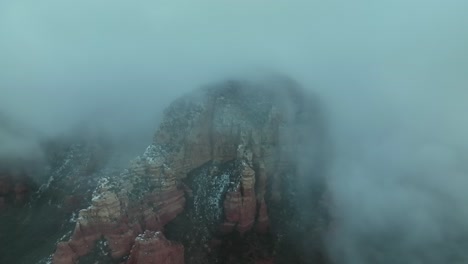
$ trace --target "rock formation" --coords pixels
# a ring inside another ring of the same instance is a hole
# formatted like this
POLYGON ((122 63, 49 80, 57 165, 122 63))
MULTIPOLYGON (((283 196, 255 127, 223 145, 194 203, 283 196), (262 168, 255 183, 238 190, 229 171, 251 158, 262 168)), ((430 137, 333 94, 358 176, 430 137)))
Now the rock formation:
MULTIPOLYGON (((120 263, 136 264, 151 263, 159 264, 202 263, 303 263, 317 261, 318 257, 309 255, 304 261, 303 245, 297 234, 304 233, 318 241, 320 230, 325 227, 315 223, 324 217, 320 208, 322 193, 323 161, 321 157, 326 147, 319 104, 316 99, 305 92, 290 79, 277 77, 265 82, 253 81, 229 81, 209 86, 176 100, 167 110, 153 141, 143 154, 132 161, 131 165, 120 174, 103 177, 93 194, 90 206, 79 212, 75 228, 68 240, 59 242, 52 258, 54 264, 81 263, 81 259, 92 251, 102 241, 108 259, 120 263), (307 199, 311 208, 317 208, 313 221, 298 206, 303 199, 307 199), (310 189, 316 190, 311 196, 310 189)), ((306 250, 320 255, 320 243, 306 250)))
POLYGON ((161 232, 146 231, 135 239, 135 243, 130 253, 130 256, 127 262, 129 264, 145 263, 150 264, 184 264, 184 249, 182 245, 175 244, 167 240, 161 232))
POLYGON ((36 263, 48 255, 54 250, 57 241, 62 237, 67 237, 74 226, 77 210, 89 205, 93 192, 100 179, 108 175, 114 175, 114 170, 106 166, 111 150, 108 145, 93 139, 80 137, 81 133, 57 138, 46 138, 37 143, 42 149, 41 153, 25 153, 20 157, 13 155, 0 158, 0 209, 3 200, 3 207, 0 211, 0 263, 36 263))

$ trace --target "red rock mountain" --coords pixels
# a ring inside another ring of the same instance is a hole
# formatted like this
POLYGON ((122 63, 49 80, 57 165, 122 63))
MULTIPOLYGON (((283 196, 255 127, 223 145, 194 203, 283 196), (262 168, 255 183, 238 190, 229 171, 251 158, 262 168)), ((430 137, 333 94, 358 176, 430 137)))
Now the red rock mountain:
POLYGON ((152 142, 141 155, 133 159, 128 167, 119 173, 110 172, 97 176, 97 186, 90 197, 90 205, 78 212, 72 232, 61 238, 49 260, 55 264, 90 263, 162 264, 203 263, 324 263, 321 236, 326 227, 326 211, 323 203, 325 164, 327 143, 321 110, 318 100, 289 79, 276 77, 268 81, 228 81, 207 86, 174 101, 167 109, 152 142))

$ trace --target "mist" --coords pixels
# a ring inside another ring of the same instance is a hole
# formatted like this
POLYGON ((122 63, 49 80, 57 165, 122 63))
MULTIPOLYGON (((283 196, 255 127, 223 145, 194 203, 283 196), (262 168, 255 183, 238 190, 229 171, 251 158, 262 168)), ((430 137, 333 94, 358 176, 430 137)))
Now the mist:
MULTIPOLYGON (((110 133, 117 139, 148 144, 164 109, 173 99, 203 84, 236 76, 252 76, 272 71, 288 75, 318 95, 326 106, 334 148, 328 184, 332 202, 333 229, 326 235, 330 258, 336 263, 466 263, 468 234, 468 169, 467 165, 468 131, 468 27, 468 2, 452 0, 337 1, 264 0, 246 1, 112 1, 26 0, 0 2, 0 112, 8 119, 40 135, 55 136, 86 125, 110 133)), ((28 153, 35 147, 36 136, 27 133, 20 137, 15 132, 1 132, 1 153, 21 152, 28 153)))

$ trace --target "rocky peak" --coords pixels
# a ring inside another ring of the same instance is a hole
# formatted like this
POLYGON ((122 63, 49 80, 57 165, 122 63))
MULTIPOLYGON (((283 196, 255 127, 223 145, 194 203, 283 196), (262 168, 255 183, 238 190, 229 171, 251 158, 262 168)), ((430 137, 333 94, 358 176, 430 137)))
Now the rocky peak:
MULTIPOLYGON (((82 263, 83 257, 90 254, 98 241, 105 240, 105 254, 110 262, 139 263, 271 263, 274 259, 278 264, 287 259, 297 263, 305 262, 300 233, 305 230, 321 230, 321 226, 310 226, 308 216, 298 208, 298 200, 308 198, 312 207, 320 211, 321 190, 309 197, 305 197, 302 192, 307 186, 298 187, 301 178, 307 177, 322 178, 318 155, 325 149, 323 126, 317 100, 286 77, 267 81, 228 81, 207 86, 175 101, 167 108, 162 122, 151 143, 143 154, 132 161, 129 167, 119 174, 104 179, 94 192, 90 207, 80 211, 75 228, 69 239, 58 243, 52 262, 57 264, 82 263)), ((321 246, 315 246, 308 251, 317 251, 316 258, 320 255, 321 246)), ((308 232, 307 236, 315 236, 319 241, 319 232, 308 232)), ((318 213, 313 217, 318 218, 324 216, 318 213)))

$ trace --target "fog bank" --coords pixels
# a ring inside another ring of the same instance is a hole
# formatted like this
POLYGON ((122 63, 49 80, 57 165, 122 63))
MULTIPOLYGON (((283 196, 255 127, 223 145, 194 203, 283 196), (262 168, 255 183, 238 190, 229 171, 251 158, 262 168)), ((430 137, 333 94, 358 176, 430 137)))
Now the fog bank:
MULTIPOLYGON (((0 111, 9 119, 24 125, 42 135, 56 135, 83 125, 112 132, 115 138, 149 142, 163 109, 176 97, 203 84, 234 76, 254 75, 274 70, 289 75, 319 95, 327 108, 334 150, 329 185, 334 206, 332 212, 336 220, 333 231, 328 236, 330 256, 337 263, 463 263, 467 261, 466 248, 468 229, 468 196, 464 188, 468 183, 467 167, 468 99, 468 19, 465 14, 468 2, 459 0, 327 1, 278 0, 234 1, 114 1, 26 0, 0 2, 0 111)), ((3 126, 0 135, 1 153, 26 152, 35 142, 34 136, 18 137, 3 126)))

